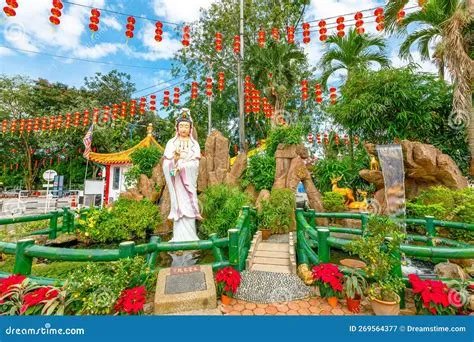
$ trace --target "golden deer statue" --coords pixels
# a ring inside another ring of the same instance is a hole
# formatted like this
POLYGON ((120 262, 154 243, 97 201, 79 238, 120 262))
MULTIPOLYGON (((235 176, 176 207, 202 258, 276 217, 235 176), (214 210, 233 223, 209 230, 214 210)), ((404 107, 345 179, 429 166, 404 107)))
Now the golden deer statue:
POLYGON ((354 195, 352 190, 348 188, 339 188, 337 184, 342 178, 342 176, 340 176, 335 178, 331 178, 332 190, 332 191, 340 194, 344 196, 346 205, 349 205, 350 203, 355 201, 354 195))
POLYGON ((356 201, 349 204, 348 207, 350 209, 367 209, 368 205, 367 196, 367 192, 359 189, 357 191, 362 197, 362 201, 356 201))
POLYGON ((379 163, 376 159, 376 157, 372 154, 370 154, 371 159, 370 160, 370 170, 375 170, 379 171, 380 170, 379 163))

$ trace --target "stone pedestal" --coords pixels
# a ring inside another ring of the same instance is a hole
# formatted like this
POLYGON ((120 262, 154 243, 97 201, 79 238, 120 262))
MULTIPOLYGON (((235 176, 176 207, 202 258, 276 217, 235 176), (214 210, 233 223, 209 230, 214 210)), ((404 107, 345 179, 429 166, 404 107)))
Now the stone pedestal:
POLYGON ((203 265, 199 266, 166 268, 159 271, 154 302, 154 315, 174 313, 196 310, 215 309, 217 305, 216 290, 213 275, 212 267, 208 265, 203 265))

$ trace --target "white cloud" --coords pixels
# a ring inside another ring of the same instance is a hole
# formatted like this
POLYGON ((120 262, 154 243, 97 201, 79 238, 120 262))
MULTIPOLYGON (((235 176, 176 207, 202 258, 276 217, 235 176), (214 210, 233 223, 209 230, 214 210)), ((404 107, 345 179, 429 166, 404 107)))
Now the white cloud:
POLYGON ((10 56, 15 54, 13 50, 7 48, 1 47, 0 48, 0 56, 10 56))
POLYGON ((425 72, 433 73, 437 73, 438 71, 437 67, 436 66, 434 62, 422 60, 419 52, 412 52, 412 61, 408 60, 402 59, 398 56, 398 51, 394 51, 391 57, 392 65, 393 67, 398 68, 406 66, 411 62, 417 65, 419 70, 425 72))
POLYGON ((106 27, 108 27, 118 31, 124 30, 125 26, 125 24, 120 24, 116 18, 111 16, 107 16, 99 19, 101 20, 100 23, 101 23, 106 27))
POLYGON ((76 57, 92 59, 98 59, 108 55, 115 54, 119 49, 124 47, 123 44, 104 43, 100 43, 90 47, 82 47, 74 51, 74 54, 76 57))
POLYGON ((197 20, 199 17, 201 7, 202 8, 207 8, 216 0, 153 0, 153 8, 157 16, 166 17, 166 20, 174 22, 191 22, 197 20))
POLYGON ((180 41, 176 39, 171 38, 170 32, 164 31, 163 34, 163 40, 160 42, 156 42, 154 38, 155 36, 155 27, 152 23, 146 22, 140 31, 138 32, 137 39, 141 40, 143 46, 146 50, 145 52, 131 51, 129 48, 128 52, 133 56, 144 59, 144 60, 153 61, 172 58, 173 56, 182 46, 180 41))

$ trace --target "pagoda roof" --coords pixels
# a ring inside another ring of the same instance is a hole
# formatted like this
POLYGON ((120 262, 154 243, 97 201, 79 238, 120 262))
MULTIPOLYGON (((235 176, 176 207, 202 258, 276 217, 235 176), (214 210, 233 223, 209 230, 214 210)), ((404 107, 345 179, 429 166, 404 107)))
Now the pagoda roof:
POLYGON ((152 127, 150 123, 147 130, 147 136, 141 141, 136 145, 131 148, 121 152, 104 154, 100 153, 91 152, 89 155, 89 160, 97 163, 103 165, 113 165, 128 164, 132 164, 131 154, 138 149, 142 148, 146 148, 152 146, 156 146, 162 151, 164 151, 163 147, 158 143, 152 135, 152 127))

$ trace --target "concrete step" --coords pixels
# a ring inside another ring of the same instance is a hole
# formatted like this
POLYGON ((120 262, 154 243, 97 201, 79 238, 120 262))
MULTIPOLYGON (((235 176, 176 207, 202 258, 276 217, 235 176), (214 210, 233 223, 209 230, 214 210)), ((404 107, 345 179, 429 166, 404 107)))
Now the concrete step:
POLYGON ((279 251, 284 252, 288 252, 289 249, 288 244, 269 243, 265 242, 261 242, 257 247, 257 251, 270 251, 277 252, 279 251))
POLYGON ((257 250, 255 254, 255 257, 261 257, 280 258, 289 258, 289 253, 287 252, 285 252, 287 253, 278 251, 276 252, 273 251, 257 250))
POLYGON ((256 264, 256 263, 252 265, 251 271, 261 271, 279 273, 287 273, 291 274, 291 268, 288 266, 272 265, 260 264, 256 264))
POLYGON ((288 266, 290 265, 290 261, 289 258, 271 258, 258 257, 254 258, 254 264, 260 264, 277 265, 288 266))

